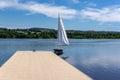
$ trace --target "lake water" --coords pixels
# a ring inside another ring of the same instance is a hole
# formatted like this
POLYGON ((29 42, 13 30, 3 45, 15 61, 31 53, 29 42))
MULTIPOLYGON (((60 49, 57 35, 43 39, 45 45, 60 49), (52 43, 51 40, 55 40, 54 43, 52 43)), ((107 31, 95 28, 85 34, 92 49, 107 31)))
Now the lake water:
MULTIPOLYGON (((70 39, 70 46, 62 46, 62 47, 64 50, 64 54, 60 56, 69 57, 65 60, 83 72, 88 75, 95 80, 120 80, 120 40, 116 40, 112 39, 111 40, 107 39, 102 40, 96 39, 70 39)), ((54 39, 0 39, 0 65, 4 64, 17 50, 34 50, 32 49, 39 50, 47 50, 54 51, 52 50, 56 47, 55 44, 56 40, 54 39)))

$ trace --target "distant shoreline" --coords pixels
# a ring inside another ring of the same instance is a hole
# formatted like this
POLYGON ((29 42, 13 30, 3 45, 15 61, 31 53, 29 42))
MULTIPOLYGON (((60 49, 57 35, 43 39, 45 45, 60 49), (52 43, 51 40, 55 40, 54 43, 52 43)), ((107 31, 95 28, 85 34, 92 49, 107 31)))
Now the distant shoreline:
MULTIPOLYGON (((57 30, 53 29, 41 28, 37 28, 21 29, 14 29, 0 28, 0 38, 3 39, 56 39, 57 37, 57 30)), ((88 31, 72 30, 66 30, 68 38, 73 39, 120 39, 120 32, 108 31, 88 31)))

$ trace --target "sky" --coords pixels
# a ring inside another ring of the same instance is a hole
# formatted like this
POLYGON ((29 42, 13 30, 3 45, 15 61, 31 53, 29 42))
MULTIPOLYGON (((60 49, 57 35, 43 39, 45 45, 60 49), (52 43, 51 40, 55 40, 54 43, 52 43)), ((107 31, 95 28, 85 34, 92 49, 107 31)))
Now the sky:
POLYGON ((0 27, 5 28, 33 28, 31 27, 44 28, 57 29, 58 15, 58 13, 60 13, 62 17, 64 25, 67 31, 68 30, 81 30, 86 31, 90 30, 97 31, 119 31, 120 33, 120 0, 0 0, 0 27))

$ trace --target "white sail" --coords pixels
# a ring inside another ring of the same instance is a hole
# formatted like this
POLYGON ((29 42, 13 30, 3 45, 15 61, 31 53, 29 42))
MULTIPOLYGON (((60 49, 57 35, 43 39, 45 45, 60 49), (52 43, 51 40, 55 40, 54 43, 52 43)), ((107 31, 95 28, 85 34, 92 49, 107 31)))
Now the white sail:
POLYGON ((61 16, 59 14, 58 19, 58 38, 57 45, 69 45, 69 43, 66 33, 62 20, 61 16))

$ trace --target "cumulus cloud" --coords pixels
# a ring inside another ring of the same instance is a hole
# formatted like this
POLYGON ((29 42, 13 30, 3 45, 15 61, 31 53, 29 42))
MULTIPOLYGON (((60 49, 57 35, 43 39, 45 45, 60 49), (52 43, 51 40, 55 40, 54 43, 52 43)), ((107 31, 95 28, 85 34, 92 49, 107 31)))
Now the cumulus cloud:
POLYGON ((120 6, 115 6, 117 7, 108 7, 100 9, 92 8, 90 8, 84 9, 80 11, 81 16, 83 16, 83 18, 95 20, 103 22, 120 22, 120 6))
POLYGON ((24 4, 20 4, 20 6, 18 8, 20 9, 29 11, 31 13, 38 13, 43 14, 49 17, 57 18, 59 12, 60 13, 61 13, 63 18, 70 19, 70 18, 74 18, 74 16, 75 16, 77 11, 73 9, 70 9, 64 6, 53 6, 48 4, 44 4, 32 3, 28 3, 24 4))
MULTIPOLYGON (((102 22, 120 22, 120 6, 108 7, 100 8, 102 9, 96 8, 90 8, 88 7, 90 6, 86 6, 89 8, 87 8, 80 10, 72 9, 65 6, 57 6, 49 4, 46 4, 34 2, 28 1, 24 3, 21 3, 20 0, 0 0, 0 9, 11 8, 19 10, 24 10, 29 12, 26 14, 41 14, 45 15, 49 17, 56 18, 58 17, 58 13, 62 13, 61 14, 64 19, 71 19, 80 17, 81 19, 81 17, 85 19, 89 19, 102 22)), ((71 0, 75 3, 79 3, 81 1, 77 0, 71 0)), ((94 4, 88 4, 91 6, 91 5, 93 6, 97 6, 94 4)))
POLYGON ((18 9, 19 10, 25 10, 29 12, 31 14, 32 14, 36 13, 45 15, 49 17, 56 18, 57 18, 59 12, 60 14, 61 12, 62 17, 66 19, 69 19, 74 18, 77 12, 76 10, 68 8, 64 6, 57 6, 46 4, 37 3, 33 2, 21 3, 17 0, 0 0, 0 7, 1 9, 5 8, 9 8, 9 7, 18 9))

